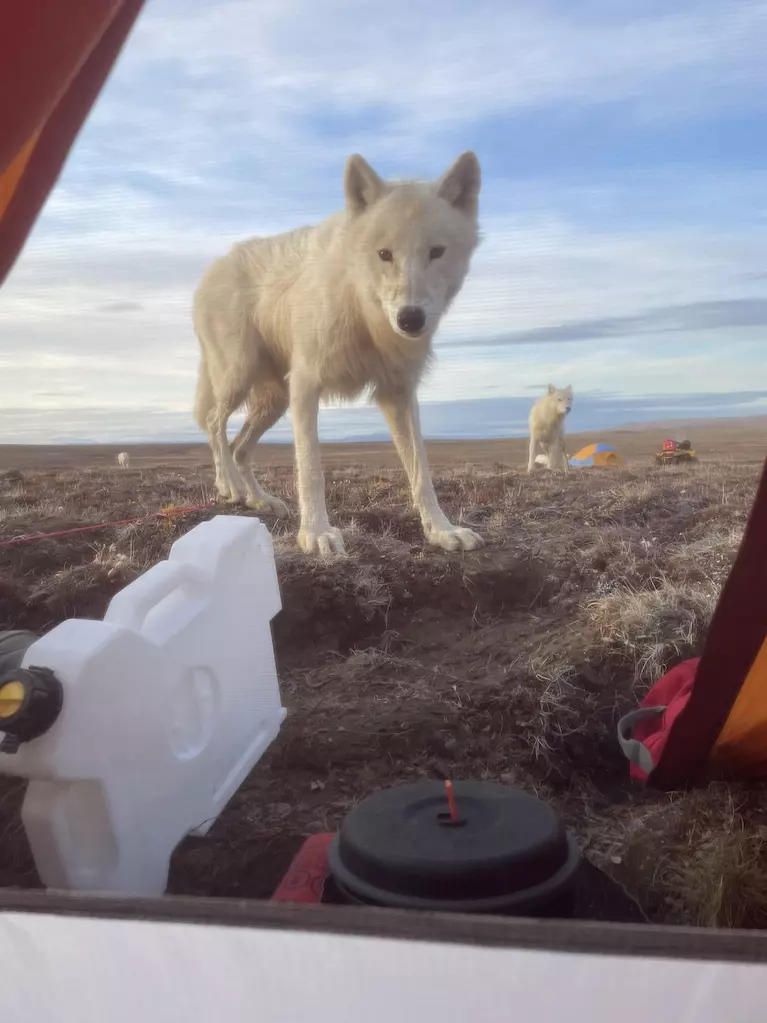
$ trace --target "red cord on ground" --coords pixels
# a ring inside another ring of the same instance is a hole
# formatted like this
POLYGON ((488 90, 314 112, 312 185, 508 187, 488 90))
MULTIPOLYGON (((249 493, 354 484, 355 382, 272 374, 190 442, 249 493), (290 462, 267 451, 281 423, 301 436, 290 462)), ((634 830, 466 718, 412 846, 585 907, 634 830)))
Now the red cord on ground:
POLYGON ((63 536, 99 530, 104 528, 121 526, 134 524, 155 518, 171 519, 177 516, 188 514, 193 512, 210 510, 212 502, 199 506, 189 506, 167 507, 158 511, 139 516, 121 520, 110 521, 51 532, 41 532, 23 535, 0 541, 0 548, 8 547, 37 540, 55 538, 63 536))

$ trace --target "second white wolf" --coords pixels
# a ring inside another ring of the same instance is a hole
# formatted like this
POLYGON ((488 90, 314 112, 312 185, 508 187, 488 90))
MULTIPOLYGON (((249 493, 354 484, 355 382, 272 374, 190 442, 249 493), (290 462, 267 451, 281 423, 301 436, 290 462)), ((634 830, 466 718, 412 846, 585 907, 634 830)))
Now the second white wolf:
POLYGON ((539 448, 545 457, 548 468, 553 470, 559 468, 566 472, 570 470, 565 446, 564 431, 565 416, 571 411, 573 400, 572 385, 560 390, 550 383, 545 395, 535 402, 529 416, 530 441, 529 446, 528 473, 533 472, 536 462, 536 454, 539 448))
POLYGON ((315 227, 304 227, 285 234, 242 242, 211 266, 194 295, 194 323, 202 351, 196 403, 196 418, 209 437, 215 465, 217 491, 225 498, 284 515, 285 504, 262 490, 251 469, 254 443, 289 409, 293 425, 301 522, 297 541, 304 550, 324 554, 343 552, 342 534, 328 522, 316 419, 321 398, 351 398, 368 388, 383 412, 410 483, 412 495, 427 541, 448 550, 473 549, 482 543, 476 532, 450 523, 440 507, 432 483, 420 427, 416 390, 432 352, 432 338, 443 314, 462 285, 478 236, 479 163, 474 153, 464 152, 436 183, 383 181, 359 155, 348 158, 344 182, 346 209, 315 227), (248 409, 245 423, 230 450, 225 429, 230 416, 244 402, 248 409))

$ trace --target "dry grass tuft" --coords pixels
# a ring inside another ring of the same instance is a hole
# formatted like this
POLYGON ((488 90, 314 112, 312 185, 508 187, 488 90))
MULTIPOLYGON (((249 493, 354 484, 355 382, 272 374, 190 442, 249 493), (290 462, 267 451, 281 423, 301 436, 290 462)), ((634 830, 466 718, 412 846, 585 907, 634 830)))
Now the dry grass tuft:
POLYGON ((767 827, 759 822, 764 803, 760 793, 748 788, 717 783, 701 790, 658 797, 653 802, 645 796, 644 805, 623 807, 616 820, 615 836, 609 849, 602 848, 597 856, 619 878, 628 878, 636 891, 638 878, 642 879, 638 894, 652 916, 674 923, 711 927, 746 928, 767 926, 767 889, 764 866, 767 849, 767 827))
POLYGON ((719 589, 711 583, 702 583, 696 586, 676 583, 663 576, 643 590, 620 584, 608 593, 588 603, 586 609, 590 621, 597 629, 602 643, 626 650, 632 658, 635 682, 645 685, 653 683, 674 664, 698 651, 716 605, 719 589))

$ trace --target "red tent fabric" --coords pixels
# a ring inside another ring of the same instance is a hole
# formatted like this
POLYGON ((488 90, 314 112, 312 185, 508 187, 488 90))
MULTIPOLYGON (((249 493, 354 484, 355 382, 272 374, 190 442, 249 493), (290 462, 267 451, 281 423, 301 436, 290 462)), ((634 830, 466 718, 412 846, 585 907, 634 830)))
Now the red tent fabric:
POLYGON ((25 0, 4 5, 0 18, 0 284, 7 276, 60 172, 75 139, 118 56, 128 34, 143 4, 143 0, 25 0))

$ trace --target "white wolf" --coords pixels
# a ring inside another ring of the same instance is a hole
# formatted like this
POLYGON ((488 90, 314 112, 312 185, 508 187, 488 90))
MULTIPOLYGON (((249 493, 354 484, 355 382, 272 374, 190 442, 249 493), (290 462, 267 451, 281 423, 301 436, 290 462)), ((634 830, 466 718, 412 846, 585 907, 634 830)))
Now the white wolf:
POLYGON ((119 467, 124 469, 128 469, 130 465, 130 458, 129 453, 124 451, 117 454, 117 463, 119 467))
POLYGON ((541 463, 552 469, 560 468, 567 472, 569 467, 564 438, 564 417, 571 411, 573 399, 572 385, 560 390, 550 383, 545 395, 535 402, 529 415, 530 440, 529 449, 528 472, 533 472, 536 462, 536 449, 541 447, 546 461, 541 463))
POLYGON ((210 266, 194 296, 194 323, 202 351, 195 412, 199 424, 208 434, 215 464, 217 492, 225 498, 285 515, 285 504, 262 490, 251 469, 253 446, 289 407, 293 425, 301 522, 297 542, 306 551, 343 553, 342 533, 329 524, 316 423, 322 398, 350 398, 369 388, 385 417, 410 483, 413 501, 428 541, 447 550, 473 549, 483 542, 472 530, 453 525, 441 510, 433 487, 420 428, 416 389, 431 355, 431 341, 441 317, 461 287, 479 236, 477 223, 480 168, 475 154, 466 151, 436 183, 383 181, 359 154, 347 159, 344 181, 346 208, 318 225, 267 238, 248 239, 210 266), (245 401, 247 418, 230 450, 226 435, 227 419, 245 401))

